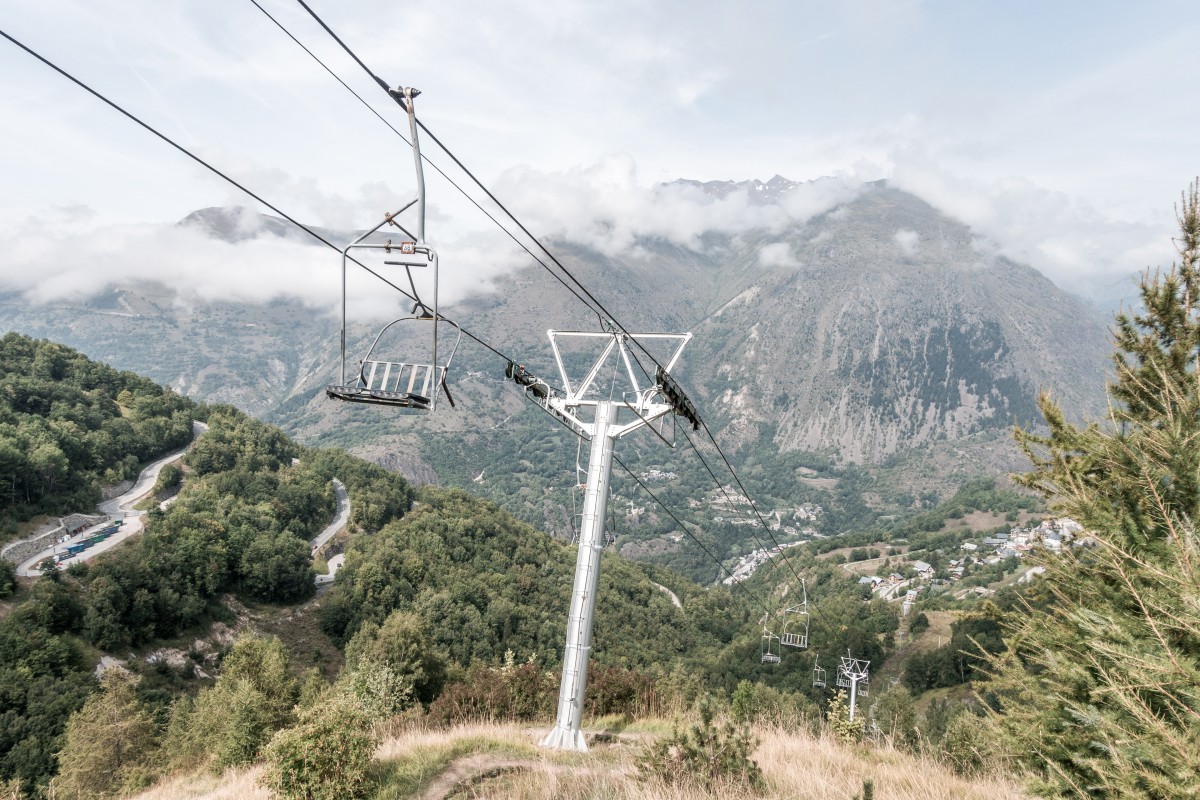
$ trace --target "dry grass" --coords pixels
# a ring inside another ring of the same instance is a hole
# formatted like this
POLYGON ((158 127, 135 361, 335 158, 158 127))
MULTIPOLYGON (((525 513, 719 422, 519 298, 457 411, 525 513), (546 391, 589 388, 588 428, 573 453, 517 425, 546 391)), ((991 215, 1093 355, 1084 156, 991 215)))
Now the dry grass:
POLYGON ((1015 522, 1006 521, 1006 514, 1001 512, 981 511, 974 511, 962 517, 947 519, 939 532, 960 531, 967 529, 977 532, 985 531, 1004 526, 1023 526, 1033 519, 1040 519, 1045 517, 1045 512, 1032 512, 1021 509, 1015 522))
MULTIPOLYGON (((483 726, 408 735, 389 741, 379 751, 380 757, 408 764, 414 757, 425 760, 432 751, 460 753, 433 778, 403 787, 408 794, 383 792, 379 797, 462 798, 511 798, 518 800, 609 798, 613 800, 698 800, 713 796, 698 788, 676 788, 638 780, 636 763, 649 737, 625 737, 594 746, 589 754, 572 754, 533 750, 532 745, 544 731, 521 730, 511 726, 483 726), (491 743, 493 758, 481 757, 467 742, 491 743)), ((850 748, 827 738, 816 738, 800 733, 773 730, 760 732, 762 743, 755 755, 770 786, 765 793, 755 797, 849 800, 862 790, 863 779, 874 780, 876 800, 1029 800, 1017 784, 998 777, 964 779, 939 763, 886 748, 850 748)), ((714 795, 732 800, 752 797, 741 790, 730 790, 714 795)))
MULTIPOLYGON (((886 554, 889 548, 897 549, 903 553, 908 552, 909 545, 894 545, 884 542, 876 542, 868 545, 838 548, 815 556, 816 560, 826 560, 839 555, 848 558, 851 552, 858 549, 868 550, 873 549, 879 550, 883 555, 877 560, 881 561, 885 558, 887 558, 886 554)), ((900 556, 892 556, 892 558, 897 558, 900 556)), ((861 562, 849 562, 852 564, 861 562)))
MULTIPOLYGON (((756 796, 735 788, 711 794, 697 787, 675 787, 641 781, 637 776, 637 762, 652 734, 626 734, 595 745, 587 755, 539 750, 534 744, 544 732, 510 725, 481 723, 443 731, 411 730, 390 738, 377 749, 379 787, 374 800, 469 798, 511 798, 515 800, 702 800, 711 796, 728 800, 849 800, 862 791, 864 778, 874 781, 876 800, 1030 800, 1017 783, 994 775, 966 780, 934 760, 918 758, 888 748, 846 747, 828 738, 781 730, 759 730, 762 743, 754 755, 767 779, 768 790, 756 796)), ((177 777, 137 796, 137 800, 268 800, 268 793, 256 785, 262 767, 230 772, 218 778, 205 775, 177 777)))
POLYGON ((203 773, 179 775, 161 782, 149 790, 134 796, 128 800, 270 800, 269 792, 257 784, 262 771, 261 765, 244 770, 230 770, 220 776, 203 773))

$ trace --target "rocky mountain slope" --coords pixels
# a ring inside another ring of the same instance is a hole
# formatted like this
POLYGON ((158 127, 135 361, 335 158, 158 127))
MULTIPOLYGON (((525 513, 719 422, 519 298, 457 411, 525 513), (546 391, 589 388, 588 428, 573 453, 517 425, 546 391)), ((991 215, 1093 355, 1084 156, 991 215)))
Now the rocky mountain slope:
MULTIPOLYGON (((709 236, 700 252, 648 241, 627 258, 568 248, 570 266, 633 329, 691 330, 696 334, 681 375, 700 397, 707 416, 736 440, 749 440, 768 429, 780 448, 831 452, 837 461, 876 464, 897 453, 1008 430, 1015 422, 1036 422, 1038 390, 1050 390, 1070 409, 1099 412, 1108 344, 1105 318, 1030 268, 990 254, 966 226, 940 214, 916 197, 880 183, 867 186, 855 200, 777 235, 750 232, 739 237, 709 236)), ((502 282, 500 294, 468 310, 480 330, 521 343, 534 360, 547 349, 542 331, 561 303, 542 274, 528 271, 502 282)), ((777 177, 766 184, 702 184, 712 195, 744 190, 763 205, 787 191, 789 182, 777 177)))
MULTIPOLYGON (((733 444, 769 436, 781 450, 821 450, 839 462, 869 464, 948 443, 983 443, 988 453, 1014 422, 1035 420, 1037 390, 1050 389, 1068 408, 1099 411, 1106 352, 1106 320, 1031 268, 990 254, 969 229, 911 195, 879 183, 867 185, 852 201, 778 233, 752 230, 736 236, 709 234, 694 249, 647 239, 627 253, 608 255, 565 242, 554 246, 560 258, 632 330, 690 330, 697 335, 679 372, 712 425, 733 444)), ((376 409, 346 409, 325 399, 322 390, 335 370, 337 320, 288 299, 257 305, 181 298, 163 286, 123 286, 86 302, 32 307, 15 295, 0 296, 2 327, 60 340, 118 366, 137 370, 198 397, 232 402, 309 440, 364 427, 372 434, 349 439, 381 455, 395 448, 388 443, 417 430, 409 419, 381 418, 376 409)), ((547 374, 553 371, 544 332, 549 327, 594 327, 597 320, 539 268, 529 267, 497 280, 497 292, 467 301, 448 312, 480 335, 547 374)), ((520 406, 519 397, 498 382, 504 364, 469 343, 460 354, 456 396, 464 402, 431 426, 450 430, 498 423, 520 406)), ((205 209, 184 221, 227 241, 289 234, 280 221, 235 210, 205 209)), ((746 190, 759 207, 777 202, 796 185, 778 176, 768 182, 700 184, 713 197, 746 190)))

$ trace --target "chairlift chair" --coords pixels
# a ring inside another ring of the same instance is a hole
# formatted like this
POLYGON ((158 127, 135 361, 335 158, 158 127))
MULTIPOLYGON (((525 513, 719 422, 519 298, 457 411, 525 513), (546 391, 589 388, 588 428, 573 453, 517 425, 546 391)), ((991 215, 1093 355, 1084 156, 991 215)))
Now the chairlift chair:
POLYGON ((425 242, 425 188, 413 98, 421 93, 409 86, 390 91, 408 113, 418 195, 395 213, 388 213, 375 227, 359 236, 342 250, 342 308, 340 381, 326 387, 327 397, 344 401, 428 411, 435 410, 439 394, 443 394, 453 407, 454 403, 447 386, 447 374, 462 336, 461 327, 439 315, 438 300, 439 265, 437 252, 425 242), (347 379, 347 271, 351 260, 413 303, 411 312, 384 325, 365 354, 357 363, 357 374, 347 379), (398 243, 366 241, 387 225, 393 226, 408 238, 398 243), (413 269, 421 270, 431 280, 432 291, 426 290, 427 303, 418 292, 413 269), (372 266, 351 257, 351 251, 395 258, 372 266), (416 205, 415 234, 397 220, 398 215, 416 205), (396 272, 386 267, 403 267, 411 293, 397 285, 396 272), (452 329, 453 341, 448 349, 443 345, 439 356, 440 329, 452 329))
POLYGON ((784 618, 784 626, 780 637, 782 645, 802 649, 808 648, 809 618, 807 607, 807 599, 806 586, 802 580, 803 599, 799 605, 785 609, 784 618))
POLYGON ((762 639, 762 649, 761 662, 765 664, 772 664, 779 663, 781 659, 779 653, 779 644, 780 637, 772 633, 764 628, 762 639))
POLYGON ((820 666, 818 660, 814 659, 813 681, 812 684, 814 688, 822 688, 826 687, 826 670, 820 666))

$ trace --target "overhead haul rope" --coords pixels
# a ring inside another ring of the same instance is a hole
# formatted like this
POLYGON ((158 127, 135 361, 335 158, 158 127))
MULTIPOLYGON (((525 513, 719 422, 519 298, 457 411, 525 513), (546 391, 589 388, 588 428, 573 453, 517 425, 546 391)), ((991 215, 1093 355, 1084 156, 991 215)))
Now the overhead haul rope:
MULTIPOLYGON (((316 232, 208 162, 204 160, 85 83, 1 29, 0 35, 96 98, 219 177, 281 216, 285 220, 332 249, 342 252, 338 247, 316 232)), ((687 529, 661 500, 647 490, 651 496, 677 523, 684 532, 701 546, 709 557, 723 570, 725 566, 687 529)), ((507 362, 513 361, 507 355, 482 339, 463 329, 464 333, 481 345, 507 362)), ((413 299, 409 294, 355 259, 350 259, 406 297, 413 299)), ((741 587, 762 606, 761 601, 747 587, 741 587)), ((443 315, 439 315, 442 320, 450 321, 443 315)), ((621 466, 628 470, 622 462, 621 466)))
MULTIPOLYGON (((277 214, 326 246, 340 253, 342 249, 227 174, 203 159, 104 95, 1 29, 0 35, 56 72, 144 129, 277 214)), ((404 296, 417 303, 418 299, 352 256, 348 256, 349 259, 404 296)), ((471 339, 501 358, 511 360, 508 356, 487 342, 460 326, 460 330, 471 339)), ((440 313, 439 320, 454 322, 440 313)))
MULTIPOLYGON (((417 124, 500 210, 513 221, 583 293, 592 303, 588 305, 592 310, 600 312, 631 341, 660 369, 663 365, 646 346, 636 339, 587 288, 482 182, 421 120, 417 119, 417 124)), ((332 29, 305 0, 296 0, 299 4, 359 66, 372 80, 394 99, 393 91, 384 80, 374 73, 356 53, 332 29)), ((752 511, 777 548, 778 544, 729 460, 720 447, 707 424, 701 420, 701 425, 751 507, 752 511)), ((780 547, 780 555, 797 581, 801 579, 780 547)), ((689 436, 689 441, 703 462, 703 457, 689 436)), ((635 359, 644 373, 649 374, 635 355, 635 359)), ((714 480, 719 488, 724 491, 721 482, 713 475, 714 480)), ((549 267, 539 261, 549 272, 549 267)))
POLYGON ((661 506, 683 532, 689 536, 720 568, 730 578, 732 583, 740 587, 761 606, 769 617, 772 613, 757 595, 751 591, 745 583, 737 580, 734 576, 700 539, 691 533, 686 526, 654 493, 630 468, 615 455, 613 455, 613 460, 624 469, 635 482, 653 499, 661 506))
MULTIPOLYGON (((482 213, 487 217, 519 247, 594 313, 603 324, 600 312, 590 306, 578 291, 557 274, 523 242, 516 236, 424 153, 420 157, 482 213)), ((249 0, 257 8, 289 38, 360 102, 367 109, 403 141, 411 147, 411 142, 401 131, 394 126, 308 47, 301 42, 294 34, 256 0, 249 0)), ((381 87, 390 92, 385 82, 377 77, 351 52, 355 59, 381 87)), ((322 26, 340 44, 345 47, 344 43, 322 22, 322 26)), ((308 8, 310 14, 316 15, 308 8)))
MULTIPOLYGON (((585 303, 593 311, 603 316, 634 342, 658 367, 663 366, 645 346, 632 337, 630 333, 584 285, 562 263, 537 236, 532 233, 434 133, 418 118, 415 122, 500 210, 531 240, 588 299, 585 303)), ((348 55, 361 67, 364 72, 392 98, 398 100, 387 82, 374 73, 361 59, 304 0, 296 0, 348 55)))
MULTIPOLYGON (((771 563, 771 567, 764 578, 764 582, 772 575, 780 562, 785 563, 798 584, 802 580, 795 570, 791 562, 784 553, 785 549, 780 544, 763 518, 758 512, 752 500, 744 490, 742 492, 763 529, 778 552, 778 559, 772 557, 770 550, 766 547, 764 542, 755 534, 751 525, 752 535, 758 544, 762 545, 767 553, 767 558, 771 563)), ((703 466, 739 517, 746 519, 741 510, 737 508, 725 487, 718 478, 685 428, 682 433, 699 458, 703 466)))

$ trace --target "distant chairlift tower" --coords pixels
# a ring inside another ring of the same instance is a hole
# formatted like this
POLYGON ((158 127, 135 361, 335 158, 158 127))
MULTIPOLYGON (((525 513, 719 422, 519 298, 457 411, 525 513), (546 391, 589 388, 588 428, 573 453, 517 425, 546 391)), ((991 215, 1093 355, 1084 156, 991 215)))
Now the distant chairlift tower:
POLYGON ((550 330, 548 334, 564 389, 561 395, 517 365, 510 365, 508 377, 525 387, 528 397, 591 443, 576 566, 566 638, 556 724, 540 744, 545 747, 584 752, 588 749, 581 728, 601 556, 605 544, 604 529, 615 440, 675 413, 684 417, 697 429, 700 423, 694 408, 670 374, 692 334, 657 333, 627 334, 620 332, 567 332, 550 330), (674 345, 673 352, 657 371, 654 384, 646 387, 633 369, 630 338, 642 343, 657 342, 674 345), (559 344, 568 340, 586 344, 588 339, 604 348, 581 382, 572 383, 559 344), (622 393, 621 399, 601 399, 595 383, 601 371, 613 356, 617 357, 633 390, 622 393))
POLYGON ((838 668, 836 683, 837 687, 849 688, 850 692, 849 701, 849 718, 852 722, 855 717, 857 695, 867 696, 869 688, 869 672, 870 660, 853 659, 849 656, 841 658, 841 662, 838 668))

